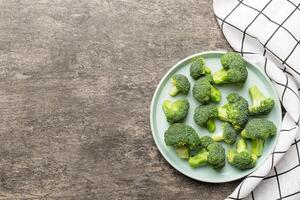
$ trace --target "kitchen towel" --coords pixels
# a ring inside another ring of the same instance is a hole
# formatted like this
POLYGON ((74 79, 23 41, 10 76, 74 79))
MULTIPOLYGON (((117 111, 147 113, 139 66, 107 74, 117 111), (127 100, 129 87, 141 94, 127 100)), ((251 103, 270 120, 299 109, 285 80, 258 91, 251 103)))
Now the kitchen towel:
POLYGON ((279 139, 277 144, 273 152, 270 156, 259 168, 242 180, 239 185, 227 199, 268 200, 279 199, 296 200, 300 200, 300 136, 299 131, 300 109, 299 91, 300 73, 300 0, 214 0, 214 10, 217 20, 224 35, 234 50, 242 54, 245 59, 254 63, 261 68, 270 79, 276 88, 283 110, 283 116, 279 139))

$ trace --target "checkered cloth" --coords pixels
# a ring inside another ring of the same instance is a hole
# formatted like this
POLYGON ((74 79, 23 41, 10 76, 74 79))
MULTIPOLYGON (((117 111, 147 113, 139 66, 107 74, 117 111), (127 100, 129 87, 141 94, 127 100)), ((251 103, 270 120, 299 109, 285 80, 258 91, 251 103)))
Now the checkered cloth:
POLYGON ((284 114, 278 142, 273 152, 267 160, 255 171, 244 179, 231 195, 227 199, 241 199, 270 200, 275 199, 300 200, 300 156, 299 152, 300 144, 299 124, 300 116, 299 86, 300 76, 300 0, 214 0, 214 9, 217 19, 226 38, 234 50, 242 54, 245 58, 261 67, 273 83, 277 90, 284 114))

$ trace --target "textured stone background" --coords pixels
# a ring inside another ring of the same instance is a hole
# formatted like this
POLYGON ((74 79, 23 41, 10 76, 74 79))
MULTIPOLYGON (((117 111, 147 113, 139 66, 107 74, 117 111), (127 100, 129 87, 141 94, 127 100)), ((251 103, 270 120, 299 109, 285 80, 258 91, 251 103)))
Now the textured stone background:
POLYGON ((222 199, 234 189, 238 182, 215 185, 198 182, 185 177, 173 169, 162 157, 156 147, 152 138, 149 121, 149 108, 151 99, 157 84, 167 70, 179 60, 189 55, 206 50, 229 49, 215 21, 210 0, 90 0, 42 0, 38 1, 28 0, 0 0, 0 172, 0 199, 206 199, 222 199))

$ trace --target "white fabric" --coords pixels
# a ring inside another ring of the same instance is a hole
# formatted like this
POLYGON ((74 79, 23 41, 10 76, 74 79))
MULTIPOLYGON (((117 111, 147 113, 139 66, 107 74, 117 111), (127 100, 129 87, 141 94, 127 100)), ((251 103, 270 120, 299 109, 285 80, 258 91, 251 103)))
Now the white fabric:
POLYGON ((261 167, 245 178, 235 190, 227 199, 243 199, 268 200, 277 199, 300 200, 300 137, 299 130, 300 108, 300 103, 298 90, 300 79, 300 47, 299 43, 300 37, 300 0, 214 0, 214 9, 216 17, 226 38, 235 51, 239 52, 248 60, 255 63, 263 69, 266 74, 272 81, 278 92, 278 97, 281 101, 284 113, 279 139, 274 151, 270 157, 263 163, 261 167))

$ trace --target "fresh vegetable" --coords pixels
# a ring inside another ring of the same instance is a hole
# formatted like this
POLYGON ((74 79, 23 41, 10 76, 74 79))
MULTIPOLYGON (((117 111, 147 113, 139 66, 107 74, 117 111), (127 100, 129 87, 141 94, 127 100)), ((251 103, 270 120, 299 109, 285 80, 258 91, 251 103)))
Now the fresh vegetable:
POLYGON ((186 159, 187 157, 188 152, 192 151, 194 152, 201 148, 201 144, 200 139, 198 135, 194 129, 190 126, 182 123, 176 123, 169 126, 164 135, 165 144, 169 146, 173 146, 176 150, 177 155, 182 158, 186 159))
POLYGON ((195 83, 192 90, 194 98, 197 100, 201 103, 204 104, 208 103, 210 101, 216 102, 220 102, 221 100, 221 91, 212 85, 213 82, 212 77, 211 75, 206 75, 206 76, 199 78, 195 83))
POLYGON ((229 149, 227 153, 227 159, 229 163, 230 164, 235 167, 242 170, 247 169, 253 168, 256 165, 257 157, 256 155, 250 153, 247 148, 247 144, 245 140, 244 139, 240 139, 237 144, 237 145, 236 149, 229 149))
POLYGON ((245 126, 247 122, 249 117, 248 106, 248 102, 241 96, 237 93, 233 92, 235 93, 230 93, 227 97, 227 99, 228 103, 222 106, 218 106, 218 117, 220 120, 230 122, 236 130, 240 130, 241 129, 245 126))
POLYGON ((188 100, 184 99, 180 99, 173 102, 172 102, 169 100, 165 100, 162 107, 165 114, 166 118, 169 123, 173 123, 178 122, 186 118, 187 115, 189 110, 189 105, 190 107, 188 100))
POLYGON ((247 124, 244 129, 241 133, 242 138, 249 139, 252 141, 252 153, 257 156, 261 156, 264 147, 264 143, 267 138, 276 135, 277 129, 273 122, 265 119, 257 118, 255 119, 251 119, 247 124))
POLYGON ((264 95, 259 89, 257 86, 253 86, 249 88, 249 92, 252 99, 252 104, 249 108, 249 111, 250 115, 268 114, 272 109, 274 106, 274 101, 272 98, 266 97, 264 95))
POLYGON ((204 137, 200 137, 200 140, 202 147, 207 148, 208 146, 209 145, 215 142, 213 140, 210 136, 202 136, 204 137))
POLYGON ((176 74, 172 76, 171 81, 173 86, 172 87, 171 91, 169 93, 170 96, 175 96, 179 93, 185 94, 189 94, 188 93, 190 89, 190 83, 187 77, 183 75, 179 74, 176 74))
POLYGON ((207 148, 203 148, 198 154, 189 158, 188 161, 190 165, 191 166, 195 168, 207 164, 212 166, 213 168, 218 169, 223 168, 225 165, 225 151, 221 144, 215 142, 208 145, 207 148))
POLYGON ((204 127, 208 129, 209 132, 214 132, 216 128, 215 121, 214 121, 218 116, 218 111, 217 106, 213 105, 200 105, 195 109, 194 116, 194 120, 200 127, 204 127))
POLYGON ((222 125, 222 132, 212 135, 212 139, 215 141, 219 142, 220 141, 224 141, 226 143, 230 144, 234 144, 236 142, 237 138, 237 132, 230 123, 226 122, 223 122, 222 125))
POLYGON ((205 61, 204 58, 198 57, 196 60, 195 59, 191 65, 190 70, 190 76, 195 79, 197 79, 202 76, 206 74, 210 74, 211 72, 210 68, 209 68, 205 65, 205 61))
POLYGON ((216 84, 233 83, 243 83, 247 80, 248 74, 248 73, 245 60, 242 58, 240 54, 232 52, 231 52, 224 54, 221 58, 222 69, 221 69, 214 74, 213 75, 213 79, 216 84))

